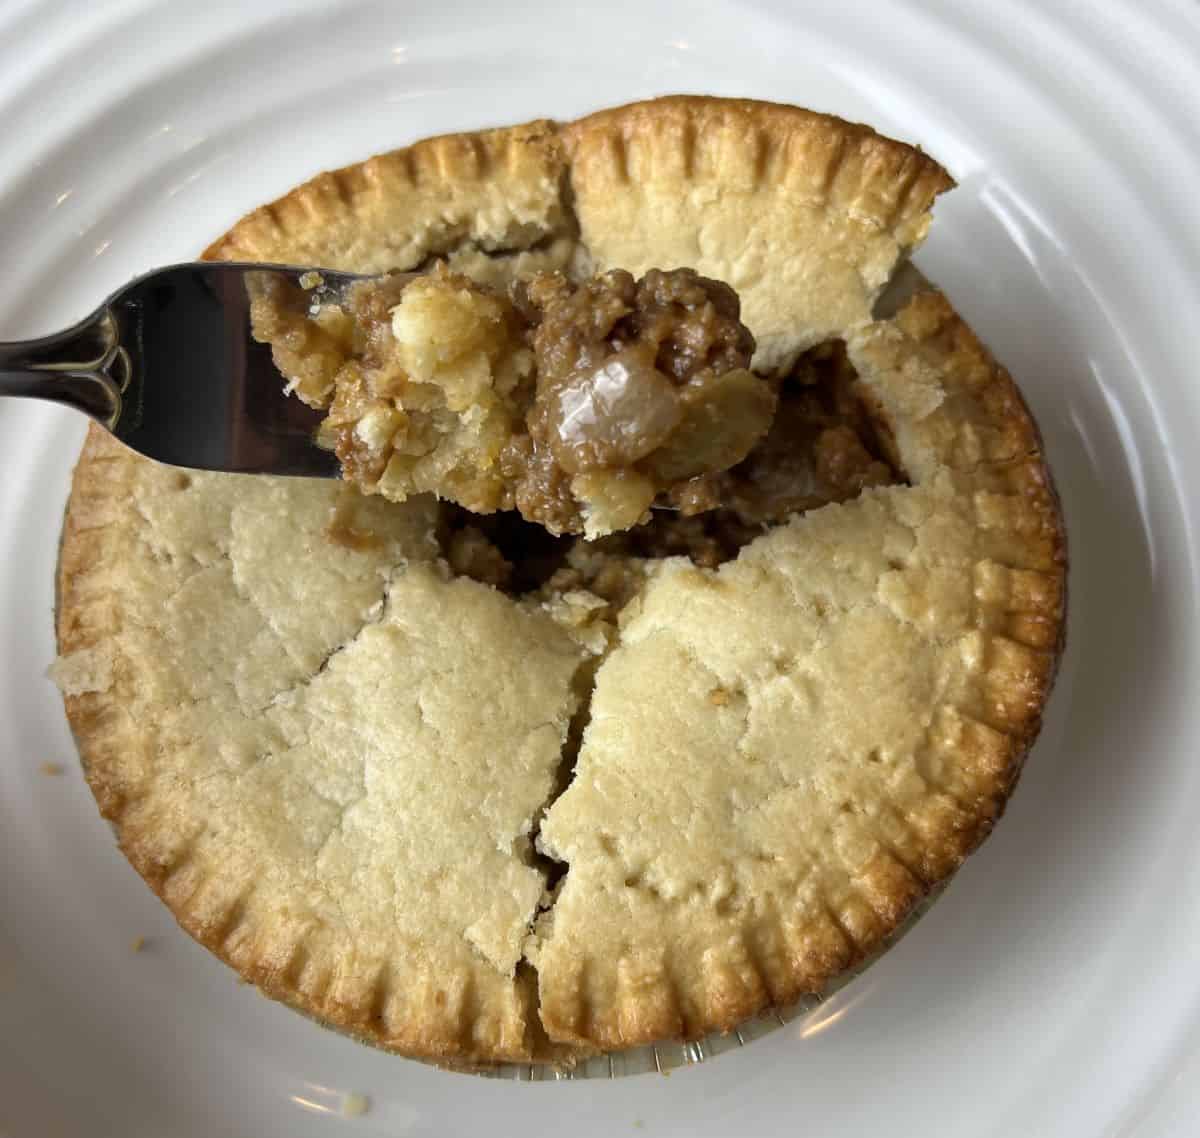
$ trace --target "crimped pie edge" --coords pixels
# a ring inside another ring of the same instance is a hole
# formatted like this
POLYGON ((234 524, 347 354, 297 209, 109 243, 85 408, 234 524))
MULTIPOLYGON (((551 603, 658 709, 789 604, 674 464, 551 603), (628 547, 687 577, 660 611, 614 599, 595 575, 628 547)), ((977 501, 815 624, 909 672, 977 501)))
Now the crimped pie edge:
MULTIPOLYGON (((550 123, 539 122, 516 128, 433 139, 315 179, 250 215, 205 252, 214 258, 306 260, 365 271, 409 267, 433 253, 447 251, 461 235, 534 256, 547 253, 562 264, 575 251, 561 132, 550 123), (388 227, 392 218, 433 228, 447 213, 434 205, 437 187, 466 186, 456 199, 454 215, 432 242, 400 242, 371 262, 353 259, 354 229, 363 224, 388 227), (521 185, 520 209, 505 209, 506 194, 521 185), (490 216, 484 229, 471 230, 470 217, 490 216), (399 203, 393 214, 385 207, 394 197, 399 203)), ((831 957, 824 966, 763 971, 764 981, 742 993, 717 983, 715 989, 735 992, 710 1001, 704 1021, 685 1025, 672 1012, 644 1014, 657 998, 617 1015, 637 1030, 615 1029, 590 1014, 585 1046, 628 1046, 660 1037, 726 1029, 770 1003, 782 1003, 815 989, 847 966, 831 957)), ((917 151, 823 116, 739 100, 730 113, 788 117, 798 113, 831 131, 838 127, 859 143, 865 167, 907 162, 913 173, 904 192, 865 214, 919 239, 929 199, 951 183, 938 166, 911 158, 917 151)), ((997 769, 995 813, 956 835, 943 858, 949 873, 987 832, 1018 772, 1054 671, 1052 665, 1023 693, 1031 714, 1016 724, 1000 756, 993 740, 968 744, 997 769)), ((472 1023, 446 1033, 439 1022, 401 1045, 407 1051, 446 1059, 465 1056, 522 1059, 534 1054, 527 1042, 512 1048, 512 1023, 485 1041, 472 1023)), ((268 992, 311 1014, 312 1004, 278 968, 222 949, 216 930, 199 921, 187 930, 268 992)), ((595 140, 636 131, 653 116, 653 104, 637 104, 588 118, 566 129, 569 147, 588 149, 583 137, 595 140)), ((98 716, 76 704, 67 707, 89 766, 89 779, 106 816, 116 809, 115 789, 98 771, 99 760, 86 740, 101 727, 98 716)), ((878 894, 883 925, 895 925, 924 891, 910 882, 885 880, 878 894)), ((1012 610, 1017 625, 1038 625, 1057 647, 1061 630, 1062 592, 1041 597, 1042 612, 1012 610)), ((114 466, 98 474, 100 440, 91 438, 82 463, 76 489, 85 495, 101 484, 115 493, 114 466)), ((372 1042, 383 1042, 363 1026, 360 1007, 329 1006, 319 1018, 372 1042)), ((73 504, 65 537, 63 576, 65 586, 86 558, 65 555, 75 541, 87 548, 80 508, 73 504)), ((1047 474, 1037 453, 1012 471, 1028 495, 1050 492, 1047 474)), ((574 1010, 544 1006, 543 1013, 561 1039, 582 1041, 569 1024, 580 1019, 574 1010)), ((161 895, 152 854, 122 839, 127 856, 161 895)), ((664 99, 664 110, 688 120, 721 100, 664 99)), ((941 325, 975 352, 983 351, 958 318, 948 315, 941 325)), ((1062 578, 1062 534, 1054 523, 1048 543, 1062 578)), ((111 614, 99 610, 84 622, 98 632, 111 614)), ((837 200, 869 201, 860 194, 838 190, 837 200)), ((996 669, 1021 670, 1009 653, 996 669)), ((432 1022, 445 1016, 431 1006, 432 1022)), ((855 183, 828 180, 834 188, 855 183)), ((527 1015, 527 994, 519 1000, 527 1015)))

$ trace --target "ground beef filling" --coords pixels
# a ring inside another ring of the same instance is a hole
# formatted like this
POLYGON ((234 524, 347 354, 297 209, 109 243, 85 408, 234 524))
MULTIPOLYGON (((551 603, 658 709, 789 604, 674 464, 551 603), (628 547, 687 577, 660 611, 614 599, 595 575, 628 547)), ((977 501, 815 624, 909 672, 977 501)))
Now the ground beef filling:
POLYGON ((748 371, 755 340, 740 321, 737 295, 726 285, 685 270, 651 271, 639 281, 619 269, 576 286, 560 275, 545 275, 517 284, 513 298, 531 329, 537 380, 537 395, 527 417, 528 432, 514 437, 501 459, 505 474, 515 482, 515 506, 523 516, 557 532, 571 530, 579 479, 609 480, 620 493, 619 472, 626 472, 631 494, 689 499, 687 487, 699 477, 727 469, 742 459, 769 428, 776 402, 773 387, 748 371))
POLYGON ((310 307, 304 290, 268 281, 251 306, 255 336, 271 345, 277 365, 299 398, 329 411, 320 437, 339 454, 345 476, 363 489, 396 499, 431 491, 479 515, 512 509, 555 534, 582 533, 594 538, 645 522, 651 505, 658 500, 689 513, 712 507, 700 481, 740 463, 768 430, 776 408, 776 386, 748 370, 755 340, 739 319, 739 301, 730 287, 686 269, 648 272, 640 281, 617 269, 576 285, 561 274, 540 274, 519 283, 506 297, 441 268, 424 276, 384 278, 352 284, 338 301, 310 307))

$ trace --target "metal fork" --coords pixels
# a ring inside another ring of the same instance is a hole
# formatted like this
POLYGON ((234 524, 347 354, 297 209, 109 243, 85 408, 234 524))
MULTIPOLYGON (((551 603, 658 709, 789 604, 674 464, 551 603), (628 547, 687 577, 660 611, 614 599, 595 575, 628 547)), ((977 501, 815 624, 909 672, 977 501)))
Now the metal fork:
MULTIPOLYGON (((248 274, 283 274, 289 284, 305 287, 302 277, 313 270, 291 266, 225 263, 179 264, 148 273, 115 292, 95 312, 63 332, 24 342, 0 343, 0 395, 31 397, 68 405, 87 414, 136 451, 164 463, 207 470, 333 477, 340 473, 336 457, 314 445, 314 433, 323 415, 287 393, 284 378, 273 365, 270 348, 250 336, 248 274)), ((309 291, 316 303, 336 297, 339 290, 357 276, 318 269, 321 285, 309 291)))

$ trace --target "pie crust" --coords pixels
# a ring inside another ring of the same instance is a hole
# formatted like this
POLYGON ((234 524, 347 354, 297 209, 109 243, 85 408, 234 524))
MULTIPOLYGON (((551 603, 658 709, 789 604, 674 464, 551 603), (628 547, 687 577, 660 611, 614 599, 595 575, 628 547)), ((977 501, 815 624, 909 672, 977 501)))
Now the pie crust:
POLYGON ((317 178, 237 223, 205 256, 373 272, 422 268, 436 259, 489 284, 530 271, 689 266, 738 290, 761 370, 784 373, 806 347, 840 337, 907 480, 778 524, 714 571, 663 559, 611 628, 590 627, 586 595, 541 605, 452 574, 438 550, 435 503, 420 496, 398 506, 330 483, 184 472, 151 464, 93 428, 76 472, 61 548, 56 672, 90 785, 125 854, 191 934, 270 995, 375 1045, 444 1062, 548 1061, 732 1028, 758 1011, 817 991, 878 948, 924 895, 951 874, 997 820, 1036 732, 1063 644, 1066 539, 1036 428, 1013 382, 936 290, 917 293, 892 319, 872 320, 873 301, 928 226, 932 198, 953 183, 931 158, 864 128, 791 107, 737 100, 669 98, 607 111, 561 127, 551 122, 437 138, 317 178), (587 721, 572 780, 561 794, 563 756, 587 721), (544 854, 566 864, 565 877, 547 890, 544 854))

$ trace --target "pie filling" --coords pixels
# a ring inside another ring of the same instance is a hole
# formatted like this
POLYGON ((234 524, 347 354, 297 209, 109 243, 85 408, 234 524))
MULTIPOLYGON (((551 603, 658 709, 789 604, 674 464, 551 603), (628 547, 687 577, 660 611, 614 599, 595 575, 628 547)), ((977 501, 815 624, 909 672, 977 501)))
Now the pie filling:
POLYGON ((511 509, 555 534, 579 533, 594 537, 639 525, 655 502, 690 515, 719 505, 713 478, 742 461, 771 425, 776 409, 776 385, 748 370, 755 340, 739 319, 739 301, 730 287, 686 269, 652 270, 639 280, 618 269, 576 285, 561 273, 538 273, 500 294, 440 266, 425 276, 399 275, 353 283, 339 301, 310 306, 307 292, 268 277, 257 290, 252 313, 256 337, 271 344, 277 365, 299 398, 328 411, 319 439, 339 455, 345 476, 364 489, 397 500, 429 490, 480 515, 511 509))

